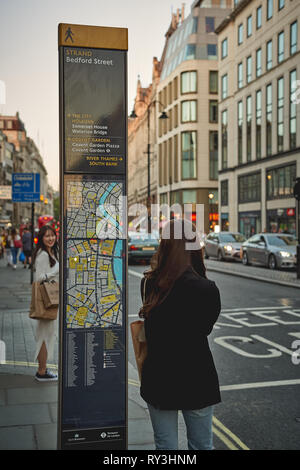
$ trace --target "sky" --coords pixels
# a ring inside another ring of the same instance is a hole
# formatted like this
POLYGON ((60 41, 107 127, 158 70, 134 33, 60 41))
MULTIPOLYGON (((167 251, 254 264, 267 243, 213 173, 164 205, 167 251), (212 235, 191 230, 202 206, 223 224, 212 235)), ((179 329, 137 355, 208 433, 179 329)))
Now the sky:
MULTIPOLYGON (((129 114, 133 106, 138 75, 140 75, 142 86, 147 87, 152 81, 152 61, 155 56, 160 60, 165 41, 165 34, 170 24, 172 11, 176 12, 177 8, 181 8, 183 2, 179 0, 54 0, 0 0, 0 80, 5 83, 6 97, 5 104, 0 104, 0 114, 13 115, 18 111, 27 131, 27 135, 35 141, 42 155, 48 174, 49 184, 58 191, 59 179, 58 66, 57 28, 59 23, 67 23, 128 28, 129 43, 128 58, 128 106, 129 114)), ((185 5, 185 16, 189 15, 192 0, 186 0, 185 5)))

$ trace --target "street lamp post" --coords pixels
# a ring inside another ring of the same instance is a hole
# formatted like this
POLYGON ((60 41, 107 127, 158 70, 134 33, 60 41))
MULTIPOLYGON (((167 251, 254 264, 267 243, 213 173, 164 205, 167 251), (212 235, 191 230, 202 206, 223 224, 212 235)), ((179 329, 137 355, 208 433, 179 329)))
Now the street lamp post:
MULTIPOLYGON (((147 141, 148 139, 147 148, 147 205, 148 217, 147 230, 149 234, 151 231, 151 217, 150 213, 151 207, 151 197, 150 174, 150 153, 151 155, 150 146, 150 108, 152 104, 159 103, 165 110, 165 106, 160 101, 156 100, 151 101, 148 106, 144 100, 139 100, 135 102, 137 103, 141 102, 147 105, 147 126, 148 130, 147 141)), ((168 119, 168 116, 164 110, 159 117, 159 119, 168 119)), ((135 112, 134 107, 129 117, 133 119, 138 117, 135 112)))

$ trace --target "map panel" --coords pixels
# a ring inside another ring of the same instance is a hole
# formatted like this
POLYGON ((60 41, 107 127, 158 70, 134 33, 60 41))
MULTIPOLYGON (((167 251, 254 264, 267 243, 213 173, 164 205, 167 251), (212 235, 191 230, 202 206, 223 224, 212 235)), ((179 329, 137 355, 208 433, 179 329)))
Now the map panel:
POLYGON ((113 239, 122 237, 123 219, 123 207, 122 203, 123 189, 123 183, 119 182, 80 181, 67 181, 67 239, 82 238, 111 238, 113 239))
POLYGON ((123 266, 124 242, 121 238, 122 234, 122 208, 120 201, 123 191, 123 182, 79 181, 67 181, 67 214, 66 307, 66 328, 89 328, 94 327, 109 328, 122 326, 123 300, 123 266))

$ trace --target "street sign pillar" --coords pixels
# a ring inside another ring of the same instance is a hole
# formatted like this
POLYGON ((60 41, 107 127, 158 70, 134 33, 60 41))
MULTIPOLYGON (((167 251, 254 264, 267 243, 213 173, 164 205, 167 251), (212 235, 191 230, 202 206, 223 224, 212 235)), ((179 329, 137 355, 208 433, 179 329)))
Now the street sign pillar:
POLYGON ((59 57, 60 117, 60 206, 61 210, 60 253, 59 389, 58 412, 58 449, 89 449, 122 450, 127 448, 127 272, 126 207, 127 183, 127 64, 128 34, 127 29, 64 24, 60 24, 58 30, 59 57))

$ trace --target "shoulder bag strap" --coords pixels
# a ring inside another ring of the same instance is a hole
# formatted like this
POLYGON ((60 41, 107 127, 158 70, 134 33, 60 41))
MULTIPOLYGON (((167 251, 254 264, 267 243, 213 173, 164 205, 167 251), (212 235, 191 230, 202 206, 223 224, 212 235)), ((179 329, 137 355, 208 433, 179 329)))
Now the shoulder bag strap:
POLYGON ((147 278, 145 277, 143 289, 143 303, 147 302, 146 301, 146 282, 147 278))

